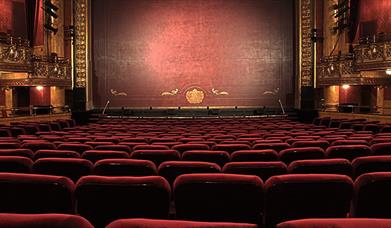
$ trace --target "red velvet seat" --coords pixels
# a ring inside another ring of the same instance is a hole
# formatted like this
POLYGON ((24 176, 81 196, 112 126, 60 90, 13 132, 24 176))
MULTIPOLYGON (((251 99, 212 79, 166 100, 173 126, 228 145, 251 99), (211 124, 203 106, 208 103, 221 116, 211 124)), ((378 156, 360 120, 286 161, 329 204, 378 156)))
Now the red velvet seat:
POLYGON ((311 147, 319 147, 325 150, 326 149, 329 147, 329 142, 325 140, 317 140, 315 141, 298 141, 293 143, 292 146, 292 147, 296 148, 311 147))
POLYGON ((89 142, 85 142, 84 144, 89 145, 95 148, 98 146, 113 145, 115 144, 111 142, 101 142, 91 141, 87 141, 89 142))
POLYGON ((259 177, 250 175, 222 174, 185 174, 178 177, 174 183, 174 197, 176 209, 176 219, 205 221, 243 222, 258 224, 260 223, 260 216, 263 206, 263 182, 259 177))
POLYGON ((97 161, 94 165, 93 172, 94 175, 109 176, 152 176, 157 175, 157 169, 154 163, 150 161, 146 160, 128 159, 105 159, 97 161))
POLYGON ((391 155, 391 142, 386 142, 384 143, 378 143, 371 146, 371 148, 373 155, 391 155))
POLYGON ((248 150, 252 148, 247 144, 217 144, 212 147, 212 150, 219 151, 225 151, 231 154, 232 153, 239 150, 248 150))
POLYGON ((376 156, 360 157, 353 160, 352 164, 354 177, 358 177, 363 174, 367 173, 376 172, 391 172, 391 156, 389 155, 385 155, 383 156, 376 156))
POLYGON ((81 156, 78 152, 67 150, 38 150, 34 155, 34 160, 36 160, 42 158, 80 158, 81 156))
POLYGON ((169 147, 165 145, 158 145, 154 144, 156 145, 144 144, 146 145, 135 145, 133 148, 133 150, 169 150, 169 147))
POLYGON ((380 219, 358 218, 332 218, 330 219, 306 219, 289 221, 278 224, 276 228, 370 228, 391 228, 391 220, 387 219, 380 219))
POLYGON ((217 164, 208 162, 184 161, 166 161, 159 165, 158 171, 159 175, 163 177, 172 185, 177 177, 183 174, 196 173, 217 173, 221 172, 221 169, 217 164))
POLYGON ((20 173, 31 173, 32 168, 33 164, 33 161, 29 158, 21 156, 0 156, 0 172, 20 173))
POLYGON ((262 150, 242 150, 236 151, 230 155, 230 158, 231 162, 235 162, 254 161, 278 161, 279 159, 277 152, 271 149, 266 149, 262 150))
POLYGON ((195 150, 209 150, 209 146, 205 144, 197 143, 185 143, 187 144, 182 144, 173 146, 172 149, 179 151, 181 153, 186 152, 184 151, 195 150))
POLYGON ((255 175, 259 177, 264 181, 265 181, 272 176, 278 175, 287 174, 287 167, 283 162, 275 161, 273 162, 232 162, 225 164, 222 170, 225 173, 240 174, 251 175, 255 175))
POLYGON ((78 179, 91 173, 93 165, 90 161, 84 159, 76 158, 43 158, 36 160, 33 166, 33 172, 39 174, 53 175, 60 176, 64 176, 69 178, 76 183, 78 179))
POLYGON ((60 144, 57 148, 59 150, 70 150, 75 151, 81 154, 85 151, 88 150, 92 150, 93 148, 92 146, 83 144, 75 143, 62 143, 64 144, 60 144))
POLYGON ((344 218, 349 211, 350 203, 353 193, 353 183, 351 179, 345 175, 325 174, 287 174, 289 175, 274 176, 268 179, 265 185, 265 223, 266 227, 273 227, 279 223, 295 219, 312 218, 344 218))
POLYGON ((70 179, 65 177, 44 175, 30 174, 0 173, 0 213, 67 213, 71 214, 74 213, 73 195, 74 185, 70 179))
POLYGON ((368 142, 365 140, 355 140, 350 139, 346 140, 337 140, 332 142, 331 145, 331 146, 342 145, 368 145, 368 142))
POLYGON ((372 154, 371 149, 371 148, 365 145, 341 145, 339 146, 331 146, 326 150, 326 154, 328 158, 343 158, 347 159, 351 161, 356 158, 359 157, 368 156, 372 154))
POLYGON ((34 153, 29 149, 0 149, 0 156, 20 156, 30 158, 32 159, 34 155, 34 153))
POLYGON ((103 150, 88 150, 84 152, 83 153, 81 157, 90 161, 93 163, 94 163, 100 160, 105 159, 116 158, 120 158, 124 159, 129 158, 129 154, 127 152, 121 151, 103 150))
POLYGON ((162 162, 167 161, 175 161, 180 160, 181 157, 179 152, 175 150, 136 150, 131 153, 130 158, 135 159, 149 160, 151 161, 158 167, 162 162))
POLYGON ((129 146, 123 145, 99 145, 95 147, 95 150, 108 150, 123 151, 129 153, 131 152, 131 150, 129 146))
POLYGON ((319 159, 317 160, 301 160, 295 161, 290 164, 288 168, 288 172, 292 174, 340 174, 350 176, 352 176, 352 165, 348 160, 344 159, 319 159))
POLYGON ((187 151, 182 154, 182 160, 187 161, 201 161, 215 163, 222 167, 230 160, 230 155, 225 151, 208 151, 198 150, 194 150, 192 151, 187 151))
POLYGON ((96 137, 94 140, 94 141, 99 142, 111 142, 115 144, 118 144, 120 141, 120 139, 112 137, 96 137))
POLYGON ((293 148, 282 150, 279 154, 280 160, 284 162, 284 163, 288 165, 292 162, 299 160, 320 159, 322 159, 326 157, 323 149, 319 147, 305 147, 303 148, 293 148))
POLYGON ((21 145, 17 142, 0 142, 0 149, 16 149, 21 148, 21 145))
POLYGON ((114 177, 92 176, 87 176, 81 178, 77 183, 75 194, 77 201, 77 212, 82 216, 89 220, 95 227, 104 227, 115 220, 123 218, 154 218, 167 219, 169 214, 170 191, 170 187, 167 181, 163 178, 158 176, 138 177, 114 177))
POLYGON ((391 218, 391 172, 376 172, 372 173, 367 173, 362 175, 357 178, 354 184, 355 191, 354 198, 352 202, 352 209, 351 213, 352 217, 371 218, 391 218))
POLYGON ((235 223, 213 222, 199 222, 193 221, 171 220, 147 219, 121 219, 113 222, 106 227, 109 228, 123 228, 128 227, 141 228, 255 228, 258 226, 254 224, 242 223, 235 223))
POLYGON ((90 222, 80 216, 75 215, 63 214, 18 214, 0 213, 0 227, 17 228, 27 227, 30 228, 72 228, 70 227, 77 228, 93 228, 90 222))
POLYGON ((253 145, 252 149, 254 150, 258 150, 271 149, 276 151, 279 152, 285 149, 291 148, 291 146, 287 143, 257 143, 253 145))

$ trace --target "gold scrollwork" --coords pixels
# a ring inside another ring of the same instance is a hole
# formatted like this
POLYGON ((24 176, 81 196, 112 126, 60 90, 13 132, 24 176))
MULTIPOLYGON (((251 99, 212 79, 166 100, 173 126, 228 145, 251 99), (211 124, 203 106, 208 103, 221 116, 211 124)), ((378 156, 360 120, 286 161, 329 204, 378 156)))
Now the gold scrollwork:
POLYGON ((213 94, 217 96, 224 95, 228 95, 230 94, 226 91, 221 91, 214 88, 211 89, 213 90, 211 90, 213 94))
POLYGON ((170 91, 165 91, 161 93, 161 96, 174 96, 178 94, 179 93, 179 89, 174 89, 170 91))

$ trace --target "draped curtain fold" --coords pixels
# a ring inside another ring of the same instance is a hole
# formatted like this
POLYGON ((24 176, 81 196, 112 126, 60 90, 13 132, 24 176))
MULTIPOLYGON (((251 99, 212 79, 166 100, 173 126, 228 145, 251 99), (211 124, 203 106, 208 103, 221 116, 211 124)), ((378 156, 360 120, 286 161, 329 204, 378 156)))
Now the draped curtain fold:
POLYGON ((350 19, 348 37, 350 45, 350 47, 349 48, 352 53, 353 49, 352 45, 355 39, 358 29, 360 18, 360 0, 350 0, 350 19))
POLYGON ((26 8, 27 30, 28 38, 30 42, 30 46, 34 46, 36 39, 38 29, 39 15, 40 0, 26 0, 25 4, 26 8))

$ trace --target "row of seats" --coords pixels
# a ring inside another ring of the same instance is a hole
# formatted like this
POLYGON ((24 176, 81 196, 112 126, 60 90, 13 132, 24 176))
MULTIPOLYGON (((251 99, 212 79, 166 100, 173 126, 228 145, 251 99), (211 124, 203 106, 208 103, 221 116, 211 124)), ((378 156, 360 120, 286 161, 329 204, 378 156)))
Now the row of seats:
MULTIPOLYGON (((59 228, 68 228, 72 227, 83 228, 93 228, 92 224, 82 217, 76 215, 54 214, 35 214, 31 215, 25 214, 0 214, 0 227, 19 227, 40 228, 44 227, 59 228)), ((145 219, 119 219, 109 224, 106 228, 179 228, 256 228, 256 224, 217 222, 201 222, 177 220, 145 219)), ((277 225, 277 228, 328 228, 332 227, 349 228, 391 228, 391 219, 372 219, 352 218, 346 219, 340 218, 338 219, 306 219, 284 222, 277 225)))
POLYGON ((128 159, 103 159, 98 161, 94 164, 89 160, 78 158, 43 158, 39 159, 34 162, 28 158, 17 156, 0 156, 0 172, 27 173, 32 173, 54 175, 65 176, 76 182, 80 177, 88 175, 117 176, 148 176, 159 175, 165 177, 171 184, 180 174, 195 173, 217 173, 221 172, 226 173, 254 175, 266 180, 275 175, 292 174, 337 174, 346 175, 352 178, 356 178, 365 173, 376 172, 391 172, 391 156, 381 156, 363 157, 355 159, 352 163, 345 159, 300 160, 293 162, 288 166, 279 161, 261 162, 228 162, 222 168, 215 163, 198 161, 166 161, 157 166, 152 162, 148 160, 128 159))
MULTIPOLYGON (((349 212, 351 217, 372 218, 391 218, 391 198, 389 193, 391 189, 391 173, 386 172, 364 174, 354 182, 348 177, 344 175, 324 174, 294 174, 275 176, 267 180, 265 184, 259 177, 250 175, 222 174, 185 174, 178 177, 175 181, 172 189, 175 208, 175 219, 206 221, 242 222, 256 224, 263 224, 267 227, 273 227, 280 222, 297 219, 308 218, 345 218, 349 212)), ((152 218, 169 219, 171 188, 169 184, 164 178, 159 176, 137 177, 117 177, 87 176, 83 177, 75 184, 67 177, 30 174, 0 173, 0 213, 77 213, 87 219, 97 227, 102 227, 117 219, 124 218, 152 218)))

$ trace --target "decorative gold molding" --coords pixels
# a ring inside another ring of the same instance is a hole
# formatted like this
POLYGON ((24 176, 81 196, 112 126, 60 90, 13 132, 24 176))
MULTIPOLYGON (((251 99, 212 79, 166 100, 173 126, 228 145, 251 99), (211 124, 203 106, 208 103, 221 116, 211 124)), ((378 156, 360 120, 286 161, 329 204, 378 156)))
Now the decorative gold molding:
POLYGON ((88 0, 74 0, 74 12, 75 34, 75 66, 76 75, 75 76, 75 87, 80 88, 85 88, 86 86, 88 71, 88 11, 88 0))
POLYGON ((311 0, 300 0, 300 7, 299 11, 300 17, 300 32, 299 36, 300 44, 299 42, 300 48, 300 69, 301 86, 313 86, 312 63, 312 59, 313 59, 311 34, 312 32, 312 7, 311 0))
POLYGON ((187 91, 185 95, 186 95, 186 100, 191 104, 198 104, 202 103, 205 97, 205 95, 203 91, 196 88, 187 91))

